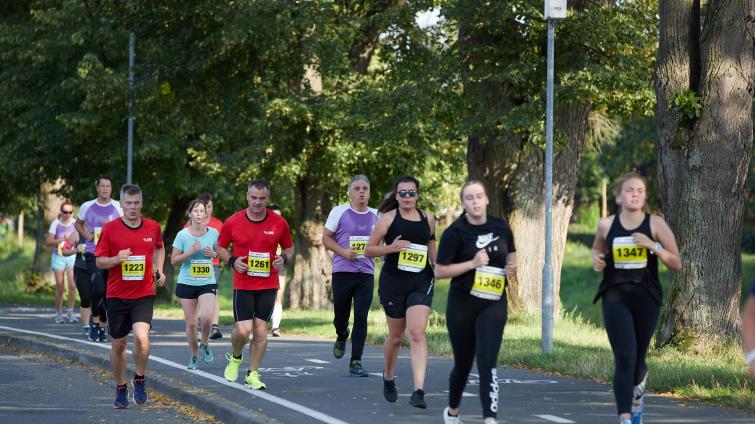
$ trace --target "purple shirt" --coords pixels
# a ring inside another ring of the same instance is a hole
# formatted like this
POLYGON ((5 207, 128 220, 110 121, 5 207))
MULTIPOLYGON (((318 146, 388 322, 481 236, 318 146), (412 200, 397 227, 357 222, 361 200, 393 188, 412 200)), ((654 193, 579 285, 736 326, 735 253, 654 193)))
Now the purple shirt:
POLYGON ((95 199, 86 202, 79 208, 78 218, 84 222, 84 225, 88 232, 94 234, 94 241, 86 241, 86 246, 85 253, 90 253, 94 254, 96 244, 99 239, 100 232, 104 224, 123 215, 119 202, 112 200, 107 205, 100 205, 95 199))
MULTIPOLYGON (((53 234, 55 240, 60 240, 65 239, 68 235, 76 231, 75 228, 75 220, 71 220, 70 224, 64 225, 59 219, 55 219, 51 224, 50 228, 48 233, 53 234)), ((53 249, 53 256, 58 254, 58 248, 53 249)))
POLYGON ((348 203, 336 207, 331 211, 324 227, 334 233, 334 240, 343 248, 351 248, 361 254, 353 261, 335 253, 333 259, 332 272, 354 272, 374 274, 374 260, 363 255, 367 242, 378 220, 377 211, 371 208, 364 212, 358 212, 352 209, 348 203))

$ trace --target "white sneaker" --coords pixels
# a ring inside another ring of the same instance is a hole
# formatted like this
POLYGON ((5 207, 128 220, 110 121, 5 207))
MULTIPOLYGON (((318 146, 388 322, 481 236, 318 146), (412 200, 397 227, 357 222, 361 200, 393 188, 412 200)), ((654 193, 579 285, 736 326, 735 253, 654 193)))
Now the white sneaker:
POLYGON ((444 424, 463 424, 463 423, 458 415, 454 417, 455 416, 451 416, 447 413, 449 412, 449 407, 446 407, 443 411, 444 424))
POLYGON ((69 323, 74 323, 79 321, 72 310, 69 310, 67 313, 67 319, 69 323))
POLYGON ((55 319, 55 323, 60 324, 64 323, 64 319, 61 313, 57 313, 55 319))

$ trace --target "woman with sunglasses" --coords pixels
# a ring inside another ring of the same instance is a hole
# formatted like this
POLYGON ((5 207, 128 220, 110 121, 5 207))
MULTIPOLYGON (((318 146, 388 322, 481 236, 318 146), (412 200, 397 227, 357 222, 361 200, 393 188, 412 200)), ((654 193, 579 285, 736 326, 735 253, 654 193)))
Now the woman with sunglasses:
POLYGON ((64 280, 68 280, 67 313, 66 319, 72 323, 79 321, 74 315, 74 308, 76 300, 76 288, 73 271, 75 262, 75 256, 64 256, 62 251, 63 247, 69 248, 78 243, 78 235, 75 228, 75 221, 73 217, 74 208, 72 202, 66 201, 61 205, 59 216, 51 224, 46 242, 48 246, 53 247, 51 266, 54 275, 56 286, 55 302, 56 312, 55 322, 60 324, 64 322, 62 307, 63 301, 63 293, 66 286, 64 280))
POLYGON ((392 194, 386 197, 379 209, 382 215, 369 239, 365 252, 368 257, 386 256, 380 275, 378 295, 385 311, 389 332, 384 344, 384 354, 385 368, 383 376, 383 393, 387 402, 396 402, 398 396, 394 378, 395 365, 406 330, 409 336, 414 390, 410 399, 410 405, 423 409, 427 407, 424 397, 424 382, 428 358, 425 334, 432 303, 434 279, 431 263, 435 261, 436 249, 434 232, 435 222, 432 214, 428 214, 416 208, 420 185, 416 179, 410 176, 402 176, 395 181, 392 194))
POLYGON ((461 197, 464 213, 445 230, 442 237, 435 270, 435 278, 452 278, 448 296, 446 319, 449 336, 454 354, 454 366, 449 379, 449 403, 443 412, 444 422, 448 424, 460 424, 459 409, 467 378, 476 357, 480 379, 479 390, 485 424, 495 423, 499 405, 497 362, 507 317, 506 278, 516 275, 516 256, 512 230, 504 219, 487 215, 488 198, 484 186, 479 181, 469 181, 462 186, 461 197))

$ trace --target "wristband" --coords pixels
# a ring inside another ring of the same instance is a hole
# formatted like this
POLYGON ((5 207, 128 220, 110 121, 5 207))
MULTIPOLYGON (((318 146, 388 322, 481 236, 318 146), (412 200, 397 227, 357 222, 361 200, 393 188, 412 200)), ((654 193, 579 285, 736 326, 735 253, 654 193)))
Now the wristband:
POLYGON ((237 257, 233 256, 232 255, 229 259, 228 263, 231 268, 234 268, 235 261, 237 260, 237 257))
POLYGON ((751 350, 751 352, 750 350, 746 356, 746 362, 748 366, 755 362, 755 349, 751 350))
POLYGON ((281 253, 280 255, 283 259, 285 265, 287 263, 288 259, 287 255, 285 253, 281 253))

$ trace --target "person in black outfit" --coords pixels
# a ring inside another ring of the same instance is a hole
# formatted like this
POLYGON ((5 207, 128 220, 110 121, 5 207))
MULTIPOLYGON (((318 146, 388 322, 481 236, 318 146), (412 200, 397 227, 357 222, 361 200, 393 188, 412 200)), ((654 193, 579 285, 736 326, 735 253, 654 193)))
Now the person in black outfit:
POLYGON ((428 358, 425 335, 433 297, 434 279, 432 267, 436 255, 435 222, 432 214, 428 214, 416 208, 420 185, 416 178, 405 176, 395 180, 393 193, 385 199, 379 209, 382 214, 368 241, 365 253, 367 257, 386 256, 379 280, 378 294, 386 315, 389 332, 384 344, 384 355, 385 367, 383 377, 385 399, 389 402, 397 402, 397 392, 394 379, 395 366, 405 331, 409 334, 414 391, 410 399, 410 405, 423 409, 427 407, 424 397, 424 382, 428 358))
POLYGON ((480 378, 480 397, 485 424, 495 423, 499 402, 498 382, 496 366, 507 316, 507 302, 505 290, 506 278, 516 275, 516 255, 512 231, 505 220, 487 215, 488 198, 484 186, 479 181, 469 181, 461 188, 461 199, 465 212, 445 230, 441 239, 435 271, 435 278, 452 278, 448 298, 446 317, 447 326, 454 354, 454 366, 449 378, 449 403, 443 412, 444 422, 448 424, 460 424, 459 411, 463 391, 475 357, 480 378))
POLYGON ((621 178, 615 194, 616 203, 620 206, 620 213, 601 219, 598 225, 592 251, 593 269, 605 273, 594 302, 602 298, 603 319, 615 359, 614 390, 620 424, 641 424, 644 407, 643 401, 648 372, 648 368, 645 360, 649 345, 658 320, 662 296, 658 275, 658 258, 672 271, 681 270, 681 262, 674 235, 663 218, 645 212, 647 183, 644 177, 637 173, 628 173, 621 178))

